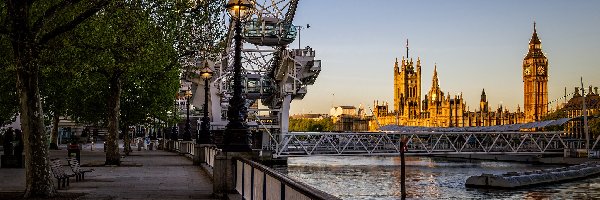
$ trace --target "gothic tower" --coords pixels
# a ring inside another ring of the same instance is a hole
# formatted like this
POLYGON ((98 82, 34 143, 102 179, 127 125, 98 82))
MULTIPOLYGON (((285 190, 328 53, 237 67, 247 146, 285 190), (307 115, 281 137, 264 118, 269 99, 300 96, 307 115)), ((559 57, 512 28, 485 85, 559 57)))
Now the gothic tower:
POLYGON ((480 112, 485 113, 489 112, 489 108, 487 99, 485 91, 485 89, 483 89, 482 92, 480 102, 480 112))
POLYGON ((435 65, 434 68, 434 72, 432 80, 432 86, 427 95, 426 96, 426 100, 428 103, 427 107, 429 112, 432 117, 434 117, 437 115, 441 115, 442 109, 442 102, 445 100, 443 91, 440 89, 439 82, 437 74, 437 65, 435 65))
MULTIPOLYGON (((409 119, 415 119, 419 117, 421 108, 421 68, 420 59, 418 58, 416 62, 416 67, 412 59, 405 58, 403 57, 399 66, 398 60, 396 59, 394 70, 394 110, 402 120, 409 119)), ((408 45, 407 47, 407 53, 408 51, 408 45)))
POLYGON ((441 89, 439 85, 439 81, 437 71, 437 65, 434 65, 434 68, 432 80, 432 84, 431 88, 425 97, 424 102, 428 104, 423 108, 428 112, 431 119, 429 125, 436 126, 444 126, 444 123, 441 121, 444 121, 443 117, 445 114, 444 112, 445 104, 448 99, 444 97, 444 93, 441 89))
POLYGON ((548 61, 541 48, 541 42, 537 34, 535 21, 534 23, 534 29, 532 37, 529 43, 529 47, 528 52, 524 59, 523 64, 524 99, 524 106, 525 122, 537 121, 547 114, 548 96, 548 90, 547 86, 548 78, 548 61))

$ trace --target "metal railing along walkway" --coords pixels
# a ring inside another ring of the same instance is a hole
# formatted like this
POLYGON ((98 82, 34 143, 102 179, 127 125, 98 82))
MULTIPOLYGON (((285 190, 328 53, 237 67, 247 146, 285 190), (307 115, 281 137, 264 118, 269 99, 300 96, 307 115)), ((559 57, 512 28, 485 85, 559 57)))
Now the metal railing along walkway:
POLYGON ((561 136, 563 132, 357 132, 353 133, 343 132, 294 132, 281 135, 281 142, 274 146, 276 157, 323 155, 398 155, 401 151, 399 142, 403 141, 407 144, 405 151, 407 155, 462 154, 528 154, 532 155, 547 154, 563 154, 567 144, 561 136))

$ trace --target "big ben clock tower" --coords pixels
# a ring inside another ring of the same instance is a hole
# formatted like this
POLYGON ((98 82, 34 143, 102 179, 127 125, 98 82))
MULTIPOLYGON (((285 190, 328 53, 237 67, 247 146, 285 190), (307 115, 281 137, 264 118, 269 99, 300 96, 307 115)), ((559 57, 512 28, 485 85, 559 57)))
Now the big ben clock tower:
POLYGON ((534 29, 532 37, 529 43, 529 47, 528 52, 524 59, 523 64, 524 99, 524 107, 525 121, 528 122, 537 121, 547 114, 548 98, 548 90, 547 86, 548 78, 548 61, 541 48, 541 42, 537 34, 535 21, 534 24, 534 29))

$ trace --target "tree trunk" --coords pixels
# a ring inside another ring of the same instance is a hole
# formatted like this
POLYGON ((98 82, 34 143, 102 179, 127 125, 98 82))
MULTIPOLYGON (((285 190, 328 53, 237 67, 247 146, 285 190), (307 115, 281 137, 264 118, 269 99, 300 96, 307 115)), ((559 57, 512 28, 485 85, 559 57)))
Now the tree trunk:
POLYGON ((58 129, 59 117, 59 113, 57 112, 55 112, 53 116, 52 127, 50 142, 50 149, 58 150, 58 129))
MULTIPOLYGON (((26 176, 26 188, 25 197, 49 197, 55 194, 52 178, 50 173, 48 136, 44 130, 42 108, 41 104, 37 78, 39 74, 36 69, 30 70, 33 68, 40 68, 36 66, 23 66, 29 70, 21 68, 18 71, 17 86, 20 99, 20 110, 21 114, 20 118, 23 132, 26 176)), ((27 65, 36 65, 31 63, 27 65)))
POLYGON ((24 61, 17 71, 17 88, 19 95, 20 113, 21 127, 23 132, 26 178, 26 186, 25 197, 49 197, 54 196, 55 192, 52 179, 50 172, 48 134, 44 132, 43 114, 38 85, 39 67, 31 61, 25 61, 20 58, 15 58, 19 61, 24 61))
POLYGON ((48 142, 49 138, 44 129, 43 113, 39 89, 39 65, 36 60, 38 53, 34 40, 34 36, 29 30, 29 18, 28 1, 7 1, 7 7, 9 20, 12 30, 12 34, 9 34, 13 51, 13 62, 17 69, 17 90, 19 98, 20 114, 21 125, 23 136, 25 159, 25 168, 26 184, 25 197, 53 197, 56 193, 50 172, 48 142))
POLYGON ((120 113, 120 103, 121 87, 120 72, 116 70, 109 79, 110 83, 108 103, 108 133, 106 149, 106 158, 105 165, 120 165, 120 156, 118 144, 119 117, 120 113))
POLYGON ((128 126, 123 126, 122 130, 120 131, 123 133, 124 153, 127 156, 129 156, 130 151, 131 153, 131 148, 130 144, 131 140, 130 137, 130 133, 128 131, 128 126))

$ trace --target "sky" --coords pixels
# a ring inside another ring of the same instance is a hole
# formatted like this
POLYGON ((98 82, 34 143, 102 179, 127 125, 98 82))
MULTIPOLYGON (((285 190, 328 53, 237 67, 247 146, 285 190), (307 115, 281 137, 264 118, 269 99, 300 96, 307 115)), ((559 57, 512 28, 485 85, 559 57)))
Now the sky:
MULTIPOLYGON (((311 46, 316 52, 316 59, 322 60, 322 70, 314 85, 308 86, 308 92, 303 100, 293 100, 289 114, 312 113, 328 113, 332 106, 364 104, 369 115, 374 101, 393 103, 393 67, 395 59, 406 55, 405 40, 409 39, 409 57, 414 58, 420 57, 422 65, 422 98, 431 88, 434 64, 436 64, 441 90, 452 95, 462 93, 470 111, 478 108, 481 91, 485 88, 489 104, 494 109, 500 104, 514 112, 519 104, 523 108, 522 61, 528 49, 528 44, 533 32, 533 22, 537 22, 537 31, 542 43, 542 49, 549 61, 549 79, 548 84, 550 101, 561 98, 566 87, 568 93, 574 92, 574 87, 581 85, 581 77, 586 88, 590 85, 600 87, 600 11, 600 1, 513 0, 491 1, 467 0, 419 0, 411 1, 389 0, 301 0, 293 22, 296 26, 310 24, 310 28, 301 30, 301 46, 311 46)), ((297 49, 297 40, 289 46, 297 49)))

